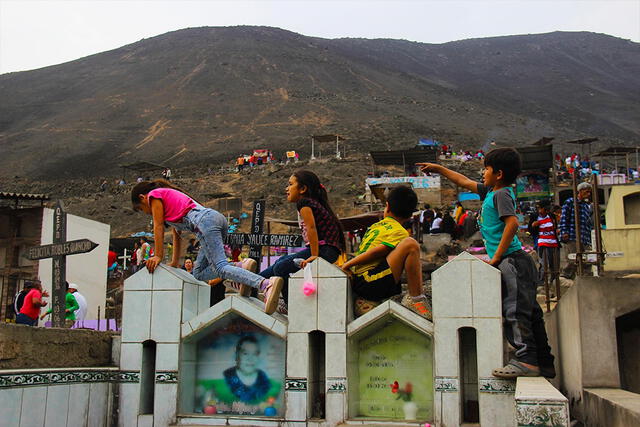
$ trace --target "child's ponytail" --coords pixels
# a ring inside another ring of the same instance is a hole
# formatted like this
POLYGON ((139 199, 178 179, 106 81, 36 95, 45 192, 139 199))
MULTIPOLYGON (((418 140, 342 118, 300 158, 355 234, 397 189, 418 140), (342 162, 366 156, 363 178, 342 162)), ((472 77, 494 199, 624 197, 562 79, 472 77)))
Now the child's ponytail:
POLYGON ((319 179, 315 173, 307 170, 298 170, 293 173, 299 185, 303 185, 307 188, 307 192, 304 196, 317 200, 329 213, 337 224, 340 232, 339 241, 340 249, 344 251, 346 250, 346 244, 344 236, 344 230, 340 221, 330 206, 328 199, 328 194, 325 187, 321 184, 319 179))

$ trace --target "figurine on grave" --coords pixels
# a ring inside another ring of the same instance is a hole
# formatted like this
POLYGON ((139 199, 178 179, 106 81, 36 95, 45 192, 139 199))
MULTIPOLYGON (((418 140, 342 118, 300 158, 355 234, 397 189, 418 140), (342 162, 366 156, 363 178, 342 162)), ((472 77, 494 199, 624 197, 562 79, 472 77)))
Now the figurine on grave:
MULTIPOLYGON (((228 262, 224 249, 224 241, 228 228, 226 216, 212 209, 203 207, 182 190, 165 180, 139 182, 132 190, 131 197, 134 210, 144 212, 153 216, 154 236, 156 243, 155 254, 145 262, 151 274, 164 257, 163 241, 165 224, 172 226, 173 242, 172 260, 170 266, 178 268, 181 244, 180 231, 193 232, 201 245, 195 264, 193 274, 196 279, 206 281, 217 278, 226 279, 240 283, 250 288, 256 288, 265 294, 265 313, 272 314, 277 308, 280 293, 284 282, 282 278, 276 276, 266 279, 256 274, 257 263, 249 258, 242 263, 233 264, 228 262)), ((242 296, 250 296, 245 291, 242 296)))

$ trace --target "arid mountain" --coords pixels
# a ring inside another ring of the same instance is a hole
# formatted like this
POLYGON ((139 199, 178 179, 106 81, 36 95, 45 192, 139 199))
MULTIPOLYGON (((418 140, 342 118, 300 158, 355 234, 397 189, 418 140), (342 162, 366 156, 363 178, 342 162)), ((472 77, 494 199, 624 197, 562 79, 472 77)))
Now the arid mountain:
POLYGON ((467 40, 435 45, 396 40, 335 39, 331 40, 309 37, 274 28, 259 27, 187 28, 57 66, 30 71, 0 75, 0 176, 72 178, 114 174, 120 164, 142 159, 177 166, 192 164, 212 166, 256 147, 269 147, 280 157, 287 148, 308 152, 310 133, 339 133, 349 138, 349 150, 409 146, 420 137, 434 137, 461 147, 481 147, 490 139, 511 144, 526 144, 544 136, 555 136, 558 140, 597 135, 605 145, 637 144, 640 134, 640 44, 600 34, 588 33, 557 33, 467 40))

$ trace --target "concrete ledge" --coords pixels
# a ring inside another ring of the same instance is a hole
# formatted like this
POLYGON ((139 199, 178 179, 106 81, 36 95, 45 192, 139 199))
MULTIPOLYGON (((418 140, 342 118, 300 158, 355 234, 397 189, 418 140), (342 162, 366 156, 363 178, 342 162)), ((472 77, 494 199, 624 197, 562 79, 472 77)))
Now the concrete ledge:
POLYGON ((516 384, 515 400, 516 408, 516 422, 517 426, 531 426, 568 427, 570 423, 568 407, 568 399, 563 395, 550 383, 544 377, 518 377, 516 384))
POLYGON ((585 425, 592 426, 622 427, 635 426, 640 426, 640 394, 633 393, 628 391, 612 388, 586 388, 583 392, 585 408, 585 418, 583 421, 585 425))
POLYGON ((5 323, 0 325, 0 369, 29 369, 97 367, 112 365, 112 340, 113 332, 104 332, 89 330, 32 327, 5 323))

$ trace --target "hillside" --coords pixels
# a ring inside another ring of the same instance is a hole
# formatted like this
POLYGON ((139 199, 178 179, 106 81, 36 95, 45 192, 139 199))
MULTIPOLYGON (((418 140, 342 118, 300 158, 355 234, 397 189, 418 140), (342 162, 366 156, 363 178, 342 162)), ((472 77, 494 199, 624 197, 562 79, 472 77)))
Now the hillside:
POLYGON ((595 33, 555 33, 467 40, 436 45, 397 40, 319 39, 268 27, 202 28, 175 31, 71 62, 38 70, 0 75, 0 175, 5 183, 15 176, 50 180, 117 175, 118 165, 137 160, 160 162, 175 167, 213 167, 255 147, 268 147, 281 157, 287 148, 309 153, 308 134, 337 132, 349 138, 349 150, 365 152, 370 149, 412 145, 418 137, 434 137, 462 147, 482 147, 490 138, 503 143, 524 144, 546 135, 564 139, 598 135, 603 145, 634 144, 640 136, 640 44, 595 33))

